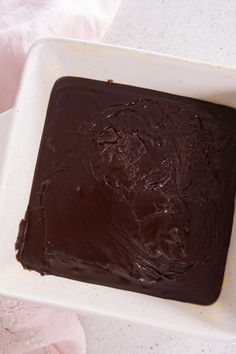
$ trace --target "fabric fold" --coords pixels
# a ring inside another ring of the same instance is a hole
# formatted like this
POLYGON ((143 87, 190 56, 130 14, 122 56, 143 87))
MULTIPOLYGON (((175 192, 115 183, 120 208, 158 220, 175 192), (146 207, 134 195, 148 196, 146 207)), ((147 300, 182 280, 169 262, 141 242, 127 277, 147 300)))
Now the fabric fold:
POLYGON ((22 0, 14 0, 10 1, 2 1, 0 4, 0 100, 0 113, 12 107, 14 103, 15 98, 25 57, 32 44, 38 39, 45 37, 67 37, 76 39, 93 40, 99 40, 104 34, 111 23, 119 7, 120 0, 51 0, 30 0, 26 1, 22 0))

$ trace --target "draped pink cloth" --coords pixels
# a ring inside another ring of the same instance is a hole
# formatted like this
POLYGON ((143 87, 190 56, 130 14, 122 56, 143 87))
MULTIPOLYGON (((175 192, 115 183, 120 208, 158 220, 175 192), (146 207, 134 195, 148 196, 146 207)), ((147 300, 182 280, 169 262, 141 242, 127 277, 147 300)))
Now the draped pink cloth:
POLYGON ((57 36, 91 40, 98 40, 102 37, 115 16, 119 6, 120 0, 0 0, 0 113, 13 106, 16 93, 25 57, 28 50, 34 41, 43 37, 53 37, 57 36))
POLYGON ((76 315, 71 312, 50 307, 24 302, 17 299, 12 299, 4 297, 0 297, 0 353, 5 354, 85 354, 86 350, 86 345, 84 331, 76 315))

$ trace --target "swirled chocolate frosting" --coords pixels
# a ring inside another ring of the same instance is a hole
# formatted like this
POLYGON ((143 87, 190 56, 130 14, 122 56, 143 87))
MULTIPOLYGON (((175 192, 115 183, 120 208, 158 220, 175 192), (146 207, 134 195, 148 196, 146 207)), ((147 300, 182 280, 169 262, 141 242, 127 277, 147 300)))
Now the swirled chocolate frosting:
POLYGON ((18 259, 25 268, 48 274, 139 292, 165 298, 201 304, 210 304, 216 300, 221 288, 232 226, 236 183, 236 113, 234 109, 210 103, 151 90, 113 83, 73 77, 63 77, 55 83, 51 95, 35 171, 29 203, 25 217, 21 223, 16 247, 18 259))

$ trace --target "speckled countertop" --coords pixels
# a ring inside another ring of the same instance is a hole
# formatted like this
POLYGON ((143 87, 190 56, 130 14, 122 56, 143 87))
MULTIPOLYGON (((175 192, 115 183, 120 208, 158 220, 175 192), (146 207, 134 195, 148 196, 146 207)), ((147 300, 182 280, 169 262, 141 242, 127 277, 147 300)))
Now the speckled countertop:
MULTIPOLYGON (((123 0, 116 18, 105 36, 103 42, 155 51, 223 65, 236 67, 236 0, 123 0)), ((90 317, 78 315, 86 331, 88 345, 87 354, 188 354, 204 353, 223 354, 236 354, 236 345, 230 345, 220 342, 204 341, 200 339, 177 335, 156 330, 150 327, 134 324, 121 320, 116 320, 100 316, 90 317)))
POLYGON ((125 46, 150 50, 168 54, 230 66, 236 67, 236 0, 123 0, 118 13, 110 28, 105 36, 103 41, 109 43, 117 44, 125 46))

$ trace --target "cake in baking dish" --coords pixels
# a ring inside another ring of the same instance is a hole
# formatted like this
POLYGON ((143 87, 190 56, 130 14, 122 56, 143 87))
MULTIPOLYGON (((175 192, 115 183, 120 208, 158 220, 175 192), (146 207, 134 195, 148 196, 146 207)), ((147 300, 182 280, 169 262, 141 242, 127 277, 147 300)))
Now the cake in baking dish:
POLYGON ((51 94, 34 176, 28 208, 25 217, 21 222, 16 246, 18 259, 26 269, 92 283, 139 292, 160 297, 206 305, 215 302, 221 289, 232 226, 236 183, 236 113, 234 109, 198 100, 126 85, 72 77, 63 77, 56 82, 51 94))

